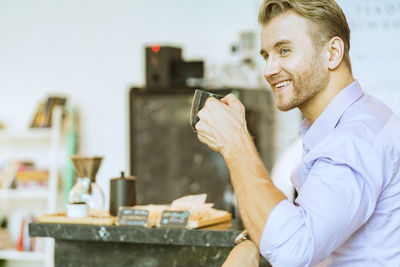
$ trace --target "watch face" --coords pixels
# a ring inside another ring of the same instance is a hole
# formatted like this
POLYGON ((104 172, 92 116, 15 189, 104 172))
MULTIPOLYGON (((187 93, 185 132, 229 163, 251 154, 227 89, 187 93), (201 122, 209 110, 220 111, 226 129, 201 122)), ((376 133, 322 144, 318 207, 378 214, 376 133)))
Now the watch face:
POLYGON ((248 234, 248 233, 247 229, 246 229, 235 238, 235 244, 238 244, 244 241, 244 240, 248 240, 249 239, 248 234))

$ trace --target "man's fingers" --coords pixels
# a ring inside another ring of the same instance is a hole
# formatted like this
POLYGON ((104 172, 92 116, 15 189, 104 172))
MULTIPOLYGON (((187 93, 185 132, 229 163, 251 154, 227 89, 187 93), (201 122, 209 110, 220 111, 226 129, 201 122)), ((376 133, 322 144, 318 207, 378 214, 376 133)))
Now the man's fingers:
POLYGON ((231 93, 227 95, 220 100, 222 102, 228 105, 234 105, 235 102, 239 102, 239 101, 234 94, 231 93))
POLYGON ((214 98, 208 98, 204 106, 197 114, 197 116, 201 119, 199 120, 203 120, 213 112, 220 109, 221 106, 219 105, 225 105, 221 103, 221 102, 214 98))
POLYGON ((228 94, 220 100, 218 100, 212 97, 208 98, 205 104, 205 108, 212 108, 221 107, 221 103, 225 105, 225 107, 228 106, 238 111, 243 112, 244 112, 245 109, 242 103, 237 99, 235 95, 231 94, 228 94))
POLYGON ((207 112, 205 108, 203 108, 199 111, 198 111, 197 115, 201 122, 202 119, 203 121, 204 119, 206 115, 205 115, 207 112))
POLYGON ((208 107, 216 105, 219 105, 221 101, 220 101, 213 97, 211 97, 207 99, 205 103, 204 107, 208 107))
POLYGON ((236 96, 232 94, 228 94, 228 95, 221 99, 220 101, 229 106, 239 111, 243 111, 244 109, 244 107, 242 103, 238 100, 236 96))
MULTIPOLYGON (((202 131, 204 128, 204 122, 201 120, 200 120, 195 124, 195 128, 197 132, 202 131)), ((199 118, 201 118, 200 116, 199 118)))

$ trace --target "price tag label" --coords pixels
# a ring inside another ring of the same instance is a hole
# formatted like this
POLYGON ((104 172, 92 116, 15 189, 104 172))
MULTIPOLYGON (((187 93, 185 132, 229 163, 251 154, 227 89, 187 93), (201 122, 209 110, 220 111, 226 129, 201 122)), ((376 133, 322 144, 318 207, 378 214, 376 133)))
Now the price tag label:
POLYGON ((166 210, 167 211, 163 211, 161 218, 160 225, 162 227, 183 228, 186 228, 187 226, 190 213, 189 211, 170 211, 166 210))
POLYGON ((147 226, 149 211, 140 209, 138 209, 131 207, 120 207, 118 212, 117 221, 117 225, 123 225, 142 226, 147 226))

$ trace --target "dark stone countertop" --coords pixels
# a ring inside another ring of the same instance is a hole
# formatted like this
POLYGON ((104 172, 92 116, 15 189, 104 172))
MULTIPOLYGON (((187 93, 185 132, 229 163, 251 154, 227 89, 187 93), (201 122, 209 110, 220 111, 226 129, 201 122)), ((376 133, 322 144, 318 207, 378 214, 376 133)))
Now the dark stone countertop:
POLYGON ((240 222, 234 220, 230 223, 222 224, 200 229, 186 230, 188 229, 162 228, 149 228, 133 226, 118 226, 114 225, 110 226, 75 224, 45 223, 29 223, 29 235, 35 237, 50 237, 63 240, 84 241, 121 242, 148 244, 175 245, 213 247, 224 247, 229 248, 234 247, 234 239, 242 230, 240 222))

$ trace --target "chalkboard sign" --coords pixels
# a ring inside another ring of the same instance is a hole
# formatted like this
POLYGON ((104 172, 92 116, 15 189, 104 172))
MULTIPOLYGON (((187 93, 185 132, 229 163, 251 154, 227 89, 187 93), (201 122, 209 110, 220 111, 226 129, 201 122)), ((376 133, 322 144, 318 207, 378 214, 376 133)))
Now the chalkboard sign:
POLYGON ((160 225, 162 227, 183 228, 186 228, 188 221, 190 213, 189 211, 170 211, 166 210, 167 211, 163 211, 161 218, 160 225))
POLYGON ((149 211, 140 209, 138 209, 131 207, 120 207, 118 212, 117 221, 117 225, 122 225, 143 226, 148 226, 148 221, 149 211))

